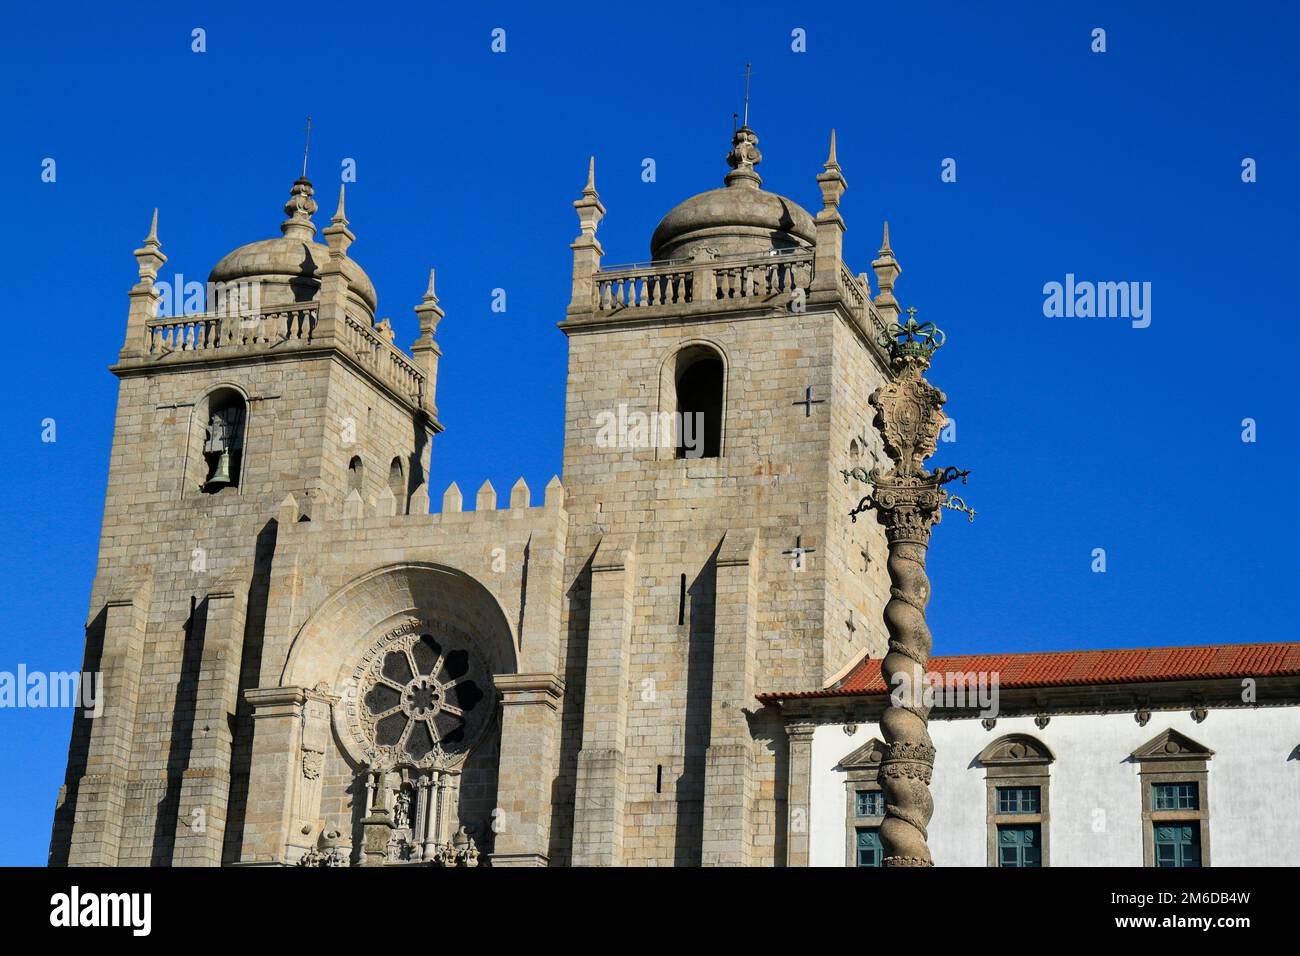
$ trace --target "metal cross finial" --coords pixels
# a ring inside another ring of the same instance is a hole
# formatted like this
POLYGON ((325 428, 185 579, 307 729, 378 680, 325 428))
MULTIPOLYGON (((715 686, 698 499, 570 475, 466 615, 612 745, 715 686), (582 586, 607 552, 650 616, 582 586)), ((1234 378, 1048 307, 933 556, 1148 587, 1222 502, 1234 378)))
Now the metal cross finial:
POLYGON ((311 118, 309 115, 307 118, 305 133, 306 132, 303 163, 302 174, 302 178, 306 180, 308 154, 310 141, 311 118))
POLYGON ((743 125, 748 128, 748 110, 750 94, 751 62, 747 62, 745 78, 746 82, 745 87, 744 112, 744 120, 743 125))

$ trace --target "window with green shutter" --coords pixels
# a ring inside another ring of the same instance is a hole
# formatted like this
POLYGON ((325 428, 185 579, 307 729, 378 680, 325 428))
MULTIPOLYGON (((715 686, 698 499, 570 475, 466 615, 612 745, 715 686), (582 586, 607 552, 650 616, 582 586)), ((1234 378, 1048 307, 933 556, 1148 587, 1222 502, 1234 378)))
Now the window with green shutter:
POLYGON ((997 787, 998 814, 1035 814, 1040 813, 1040 787, 997 787))
POLYGON ((879 835, 879 827, 858 827, 856 831, 856 866, 861 867, 882 867, 883 850, 879 835))
POLYGON ((1183 783, 1161 783, 1153 784, 1153 797, 1152 806, 1154 810, 1199 810, 1199 787, 1194 781, 1183 783))
POLYGON ((1200 823, 1194 821, 1169 823, 1162 822, 1154 824, 1155 867, 1201 867, 1200 823))
POLYGON ((884 815, 884 796, 883 791, 874 791, 858 790, 856 794, 856 815, 860 817, 880 817, 884 815))
POLYGON ((1041 836, 1040 825, 1001 825, 997 826, 998 846, 998 865, 1002 867, 1041 867, 1041 836))

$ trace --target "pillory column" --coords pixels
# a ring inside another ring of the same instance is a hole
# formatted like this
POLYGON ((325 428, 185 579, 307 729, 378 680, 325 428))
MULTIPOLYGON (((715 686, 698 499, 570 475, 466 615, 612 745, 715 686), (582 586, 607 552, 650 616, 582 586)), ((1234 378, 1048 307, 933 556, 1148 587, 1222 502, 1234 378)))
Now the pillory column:
POLYGON ((950 503, 942 485, 967 473, 951 468, 926 472, 922 462, 936 450, 938 436, 946 421, 942 408, 947 396, 923 378, 934 352, 943 344, 943 333, 930 323, 916 324, 912 308, 906 325, 894 325, 883 344, 888 350, 895 378, 869 396, 886 451, 894 463, 889 470, 874 468, 869 475, 858 469, 843 475, 867 481, 873 486, 872 500, 863 499, 853 515, 872 507, 886 530, 889 552, 887 567, 891 582, 891 597, 883 610, 890 648, 882 663, 882 675, 892 697, 880 723, 886 747, 880 777, 886 805, 881 834, 885 866, 932 866, 926 830, 934 809, 929 789, 935 751, 927 729, 929 708, 925 700, 926 676, 932 640, 924 615, 931 591, 924 564, 932 526, 939 522, 943 506, 969 512, 958 497, 950 503))

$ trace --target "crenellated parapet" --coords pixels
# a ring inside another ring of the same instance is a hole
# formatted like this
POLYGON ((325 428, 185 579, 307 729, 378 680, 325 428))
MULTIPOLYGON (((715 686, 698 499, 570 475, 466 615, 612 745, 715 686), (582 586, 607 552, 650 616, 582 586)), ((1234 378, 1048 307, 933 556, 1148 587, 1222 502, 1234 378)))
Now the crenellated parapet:
POLYGON ((281 529, 290 530, 299 526, 348 522, 351 528, 356 521, 368 522, 372 519, 389 519, 375 526, 391 526, 394 518, 398 524, 432 519, 436 522, 460 523, 470 521, 516 520, 529 515, 540 518, 548 514, 564 513, 565 490, 557 475, 547 483, 541 504, 533 504, 531 490, 521 476, 513 486, 504 508, 498 508, 497 492, 488 480, 477 491, 474 511, 463 510, 463 494, 456 482, 451 483, 442 496, 440 508, 434 508, 425 483, 421 483, 406 501, 400 501, 390 488, 384 487, 378 494, 364 497, 354 488, 340 503, 318 498, 309 515, 293 494, 286 495, 279 507, 277 519, 281 529))

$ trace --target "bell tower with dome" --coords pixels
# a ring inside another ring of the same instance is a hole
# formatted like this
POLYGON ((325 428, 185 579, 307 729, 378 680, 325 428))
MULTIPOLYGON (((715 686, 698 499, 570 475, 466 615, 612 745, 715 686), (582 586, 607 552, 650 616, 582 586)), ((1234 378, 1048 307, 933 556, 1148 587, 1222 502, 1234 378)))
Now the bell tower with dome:
MULTIPOLYGON (((582 722, 570 726, 576 795, 574 863, 747 864, 800 857, 806 847, 806 804, 783 790, 782 728, 765 726, 753 696, 779 686, 822 686, 863 656, 882 656, 887 642, 879 611, 889 597, 884 536, 873 522, 849 519, 857 498, 840 471, 885 460, 864 399, 889 375, 878 335, 898 314, 891 290, 899 269, 887 241, 872 264, 881 293, 873 300, 866 274, 855 275, 843 262, 840 199, 847 185, 836 157, 834 135, 818 181, 823 205, 815 217, 789 198, 763 188, 758 134, 746 124, 735 130, 723 186, 688 198, 665 215, 650 238, 650 263, 605 266, 596 228, 605 214, 592 174, 576 207, 582 230, 573 243, 573 293, 562 327, 570 342, 564 475, 570 521, 570 579, 577 581, 568 629, 585 635, 587 649, 582 722)), ((791 754, 806 753, 805 741, 791 741, 791 754)))
POLYGON ((238 848, 238 835, 225 819, 242 815, 250 768, 252 719, 239 688, 257 684, 268 586, 285 526, 343 512, 351 497, 357 510, 391 500, 391 511, 405 513, 411 495, 423 486, 432 436, 441 430, 433 400, 438 348, 432 336, 441 313, 431 284, 420 309, 421 335, 410 356, 394 345, 388 322, 375 322, 376 292, 364 270, 348 253, 353 240, 340 189, 337 210, 317 243, 313 184, 301 177, 293 185, 279 237, 245 244, 222 258, 210 274, 208 309, 200 314, 158 315, 157 271, 164 263, 156 216, 137 258, 139 280, 130 292, 126 337, 113 372, 121 381, 99 556, 88 624, 86 671, 101 671, 112 694, 102 718, 75 721, 67 783, 60 797, 51 859, 57 862, 141 864, 219 863, 238 848))

